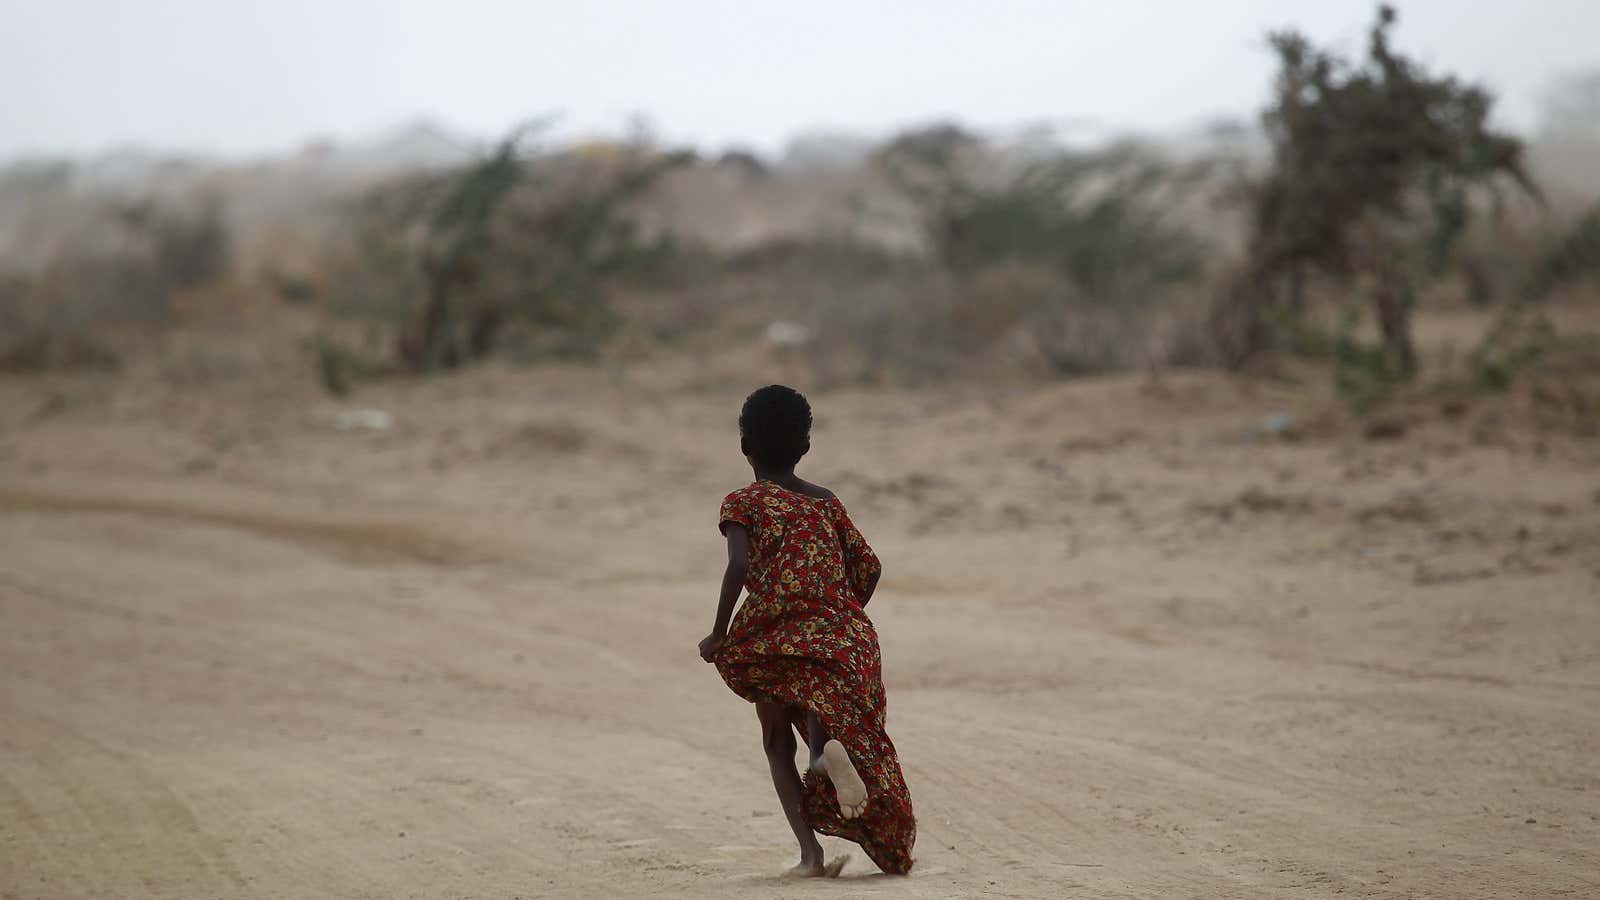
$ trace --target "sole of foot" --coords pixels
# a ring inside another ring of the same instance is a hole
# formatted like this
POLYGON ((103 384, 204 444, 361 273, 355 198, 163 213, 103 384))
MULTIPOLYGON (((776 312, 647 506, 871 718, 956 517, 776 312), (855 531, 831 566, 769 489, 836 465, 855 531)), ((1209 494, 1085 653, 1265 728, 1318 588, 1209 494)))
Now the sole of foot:
POLYGON ((842 815, 846 819, 856 818, 864 812, 867 804, 867 793, 865 785, 853 765, 846 750, 838 740, 830 740, 825 744, 823 752, 827 773, 835 789, 842 815))

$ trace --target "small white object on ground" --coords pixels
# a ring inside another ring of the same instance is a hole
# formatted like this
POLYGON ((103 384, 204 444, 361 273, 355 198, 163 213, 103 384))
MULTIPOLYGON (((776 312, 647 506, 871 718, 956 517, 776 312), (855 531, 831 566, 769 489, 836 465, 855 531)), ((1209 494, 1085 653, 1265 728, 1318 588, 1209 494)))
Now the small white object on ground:
POLYGON ((334 427, 340 431, 359 430, 386 431, 391 429, 394 423, 393 416, 385 411, 373 408, 359 408, 341 411, 334 419, 334 427))
POLYGON ((803 325, 792 322, 779 320, 770 323, 765 332, 764 336, 767 343, 780 347, 797 347, 806 345, 811 341, 812 335, 811 329, 803 325))

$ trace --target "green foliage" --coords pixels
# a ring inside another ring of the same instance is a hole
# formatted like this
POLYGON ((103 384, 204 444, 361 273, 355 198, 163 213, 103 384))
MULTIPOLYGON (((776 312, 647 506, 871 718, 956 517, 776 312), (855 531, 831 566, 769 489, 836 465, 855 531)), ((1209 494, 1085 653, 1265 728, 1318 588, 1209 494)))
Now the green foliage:
POLYGON ((1393 389, 1408 377, 1388 348, 1360 340, 1357 333, 1361 318, 1359 309, 1353 308, 1346 311, 1330 345, 1334 368, 1336 389, 1348 405, 1359 414, 1369 412, 1388 396, 1393 389))
POLYGON ((1061 375, 1089 374, 1144 363, 1151 344, 1147 324, 1136 311, 1148 311, 1203 275, 1207 243, 1180 222, 1181 211, 1213 173, 1211 163, 1175 167, 1135 144, 1122 144, 1094 154, 1063 151, 1020 165, 996 158, 975 136, 949 124, 900 135, 879 153, 877 163, 916 209, 938 289, 921 288, 911 303, 897 302, 895 315, 869 320, 881 344, 907 344, 906 355, 928 360, 972 353, 1008 336, 1049 371, 1061 375))
POLYGON ((1600 279, 1600 204, 1596 204, 1569 230, 1554 241, 1539 256, 1531 267, 1523 289, 1523 297, 1532 300, 1541 299, 1562 286, 1586 279, 1600 279))
POLYGON ((1066 157, 1032 166, 1018 178, 998 188, 971 192, 946 208, 938 229, 940 258, 954 271, 965 272, 1016 261, 1054 268, 1089 299, 1111 301, 1146 298, 1153 290, 1194 278, 1202 268, 1204 245, 1197 236, 1171 222, 1170 208, 1188 176, 1153 160, 1107 154, 1066 157))
POLYGON ((571 171, 563 181, 511 210, 504 232, 497 235, 508 251, 495 256, 496 269, 485 274, 485 287, 514 312, 532 323, 548 325, 577 322, 589 325, 606 320, 609 315, 599 300, 606 283, 649 276, 665 267, 677 253, 670 234, 647 235, 638 221, 625 213, 627 206, 646 192, 663 174, 690 161, 686 154, 669 154, 622 162, 615 170, 597 172, 571 171))
MULTIPOLYGON (((1368 56, 1359 66, 1315 46, 1295 32, 1280 32, 1269 38, 1280 62, 1273 104, 1263 116, 1274 149, 1270 173, 1252 188, 1252 228, 1247 269, 1251 287, 1231 297, 1258 320, 1275 308, 1298 314, 1308 275, 1319 275, 1347 285, 1361 279, 1367 284, 1388 353, 1404 378, 1417 370, 1409 317, 1419 284, 1446 272, 1471 216, 1473 191, 1485 192, 1498 203, 1500 183, 1506 179, 1534 197, 1539 194, 1524 166, 1522 145, 1516 138, 1492 130, 1487 123, 1493 100, 1483 89, 1433 74, 1391 49, 1390 32, 1397 18, 1392 8, 1384 4, 1369 34, 1368 56)), ((1258 349, 1269 331, 1259 328, 1234 329, 1247 343, 1224 354, 1238 361, 1258 349)))
POLYGON ((1556 342, 1555 330, 1547 318, 1521 303, 1509 306, 1498 318, 1468 359, 1472 381, 1476 387, 1500 392, 1509 388, 1519 373, 1541 360, 1556 342))
POLYGON ((399 356, 408 369, 422 372, 454 367, 488 355, 511 324, 582 331, 584 344, 614 321, 603 300, 607 285, 659 269, 675 255, 668 236, 647 236, 627 208, 665 173, 687 162, 690 157, 635 148, 618 159, 599 161, 529 154, 522 146, 529 127, 508 135, 485 159, 461 169, 382 185, 365 196, 356 209, 355 252, 361 274, 344 287, 345 301, 358 308, 408 308, 410 320, 400 339, 399 356))
POLYGON ((1116 303, 1148 298, 1170 285, 1194 278, 1203 268, 1205 243, 1174 221, 1173 211, 1209 173, 1209 166, 1173 167, 1129 144, 1092 154, 1065 153, 1025 166, 1016 176, 982 178, 973 160, 982 146, 976 137, 952 125, 939 125, 900 136, 879 153, 879 164, 917 208, 933 259, 953 274, 963 277, 996 266, 1020 264, 1044 267, 1057 273, 1080 295, 1096 302, 1116 303))
POLYGON ((875 162, 900 192, 913 202, 929 226, 935 226, 944 213, 944 209, 977 189, 971 163, 983 148, 981 138, 954 123, 939 123, 899 134, 876 153, 875 162))
POLYGON ((1152 307, 1204 273, 1207 244, 1178 221, 1179 211, 1211 172, 1209 164, 1174 167, 1132 143, 1089 154, 1062 151, 1016 168, 988 153, 977 137, 950 125, 938 125, 898 137, 878 154, 877 164, 916 209, 939 288, 922 287, 904 304, 904 291, 887 291, 897 300, 890 315, 866 318, 859 329, 875 344, 906 344, 902 357, 931 361, 973 352, 1011 335, 1019 347, 1055 375, 1083 375, 1141 363, 1150 339, 1133 311, 1152 307))
POLYGON ((1326 360, 1331 363, 1336 391, 1352 410, 1362 414, 1371 411, 1408 378, 1384 344, 1362 339, 1360 334, 1363 312, 1359 304, 1350 304, 1341 310, 1336 324, 1332 328, 1320 327, 1305 317, 1286 314, 1282 311, 1268 311, 1271 326, 1290 351, 1302 357, 1326 360))
POLYGON ((1462 84, 1452 77, 1431 77, 1422 67, 1391 50, 1388 34, 1397 17, 1385 4, 1369 34, 1368 58, 1361 67, 1313 46, 1297 32, 1280 32, 1269 37, 1280 61, 1275 102, 1263 118, 1274 147, 1274 170, 1261 187, 1257 209, 1256 252, 1269 259, 1297 258, 1332 271, 1347 271, 1361 265, 1357 226, 1372 214, 1404 221, 1419 218, 1412 199, 1421 191, 1435 200, 1431 209, 1451 217, 1465 212, 1457 192, 1477 185, 1492 186, 1495 176, 1507 175, 1531 193, 1538 193, 1523 165, 1521 142, 1487 127, 1492 98, 1481 88, 1462 84))

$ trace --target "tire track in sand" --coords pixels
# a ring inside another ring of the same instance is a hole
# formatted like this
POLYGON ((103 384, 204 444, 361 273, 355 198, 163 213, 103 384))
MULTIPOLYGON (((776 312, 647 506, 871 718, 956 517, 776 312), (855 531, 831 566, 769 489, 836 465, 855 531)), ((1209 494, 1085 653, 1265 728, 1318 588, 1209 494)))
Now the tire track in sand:
POLYGON ((81 871, 96 871, 115 878, 113 883, 86 885, 86 896, 100 895, 97 888, 124 889, 132 876, 155 896, 169 896, 188 891, 193 886, 168 883, 174 872, 207 872, 216 887, 227 887, 227 896, 245 896, 249 886, 219 840, 204 830, 189 806, 172 789, 128 754, 112 749, 54 721, 14 710, 5 718, 42 746, 29 747, 31 778, 21 780, 22 767, 0 781, 0 804, 22 812, 12 823, 23 822, 42 853, 36 859, 43 872, 24 873, 23 881, 81 881, 81 871), (64 814, 83 824, 82 830, 65 831, 58 826, 64 814), (41 799, 53 795, 63 808, 40 812, 41 799), (42 843, 53 836, 56 847, 42 843), (24 790, 37 798, 30 802, 24 790))
POLYGON ((482 547, 405 520, 299 515, 239 507, 208 506, 179 499, 61 493, 0 485, 0 513, 12 512, 134 515, 228 528, 324 552, 352 561, 370 563, 410 561, 439 565, 463 565, 493 559, 482 547))

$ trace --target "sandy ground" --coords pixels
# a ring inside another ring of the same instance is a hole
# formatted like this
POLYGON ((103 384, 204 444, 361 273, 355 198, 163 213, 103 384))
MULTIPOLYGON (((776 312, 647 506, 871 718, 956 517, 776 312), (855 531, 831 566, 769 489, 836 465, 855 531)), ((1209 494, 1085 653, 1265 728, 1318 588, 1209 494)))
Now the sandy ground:
POLYGON ((713 521, 721 494, 748 481, 731 428, 743 385, 536 368, 378 385, 341 405, 307 385, 178 387, 98 378, 0 381, 0 898, 1043 897, 1600 897, 1600 446, 1592 439, 1527 437, 1439 414, 1389 442, 1344 432, 1250 439, 1262 416, 1294 405, 1285 388, 1192 375, 961 393, 821 391, 814 453, 801 472, 839 491, 887 564, 872 614, 882 633, 894 735, 919 812, 918 869, 906 880, 878 875, 859 852, 841 880, 792 883, 776 877, 795 857, 763 764, 755 717, 694 654, 711 620, 722 551, 713 521), (336 428, 350 406, 380 407, 394 417, 389 431, 336 428))

